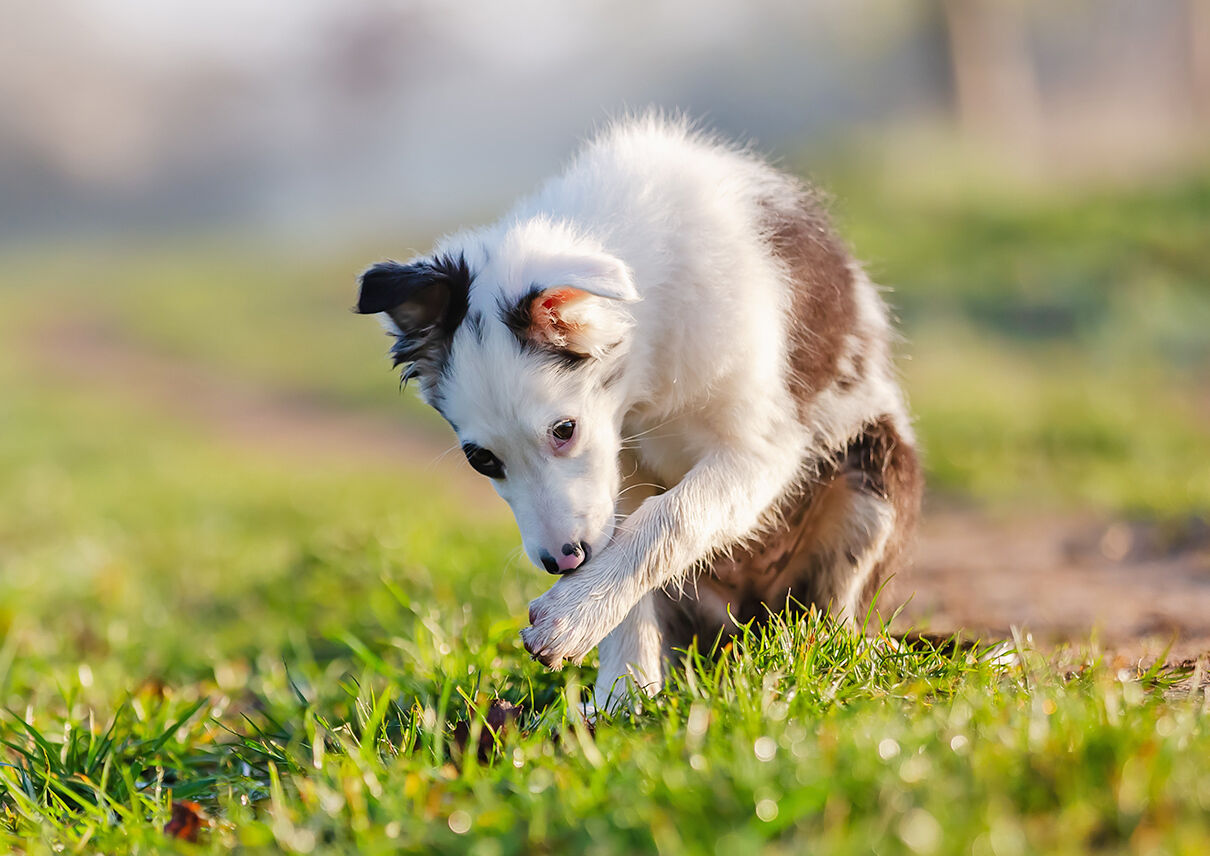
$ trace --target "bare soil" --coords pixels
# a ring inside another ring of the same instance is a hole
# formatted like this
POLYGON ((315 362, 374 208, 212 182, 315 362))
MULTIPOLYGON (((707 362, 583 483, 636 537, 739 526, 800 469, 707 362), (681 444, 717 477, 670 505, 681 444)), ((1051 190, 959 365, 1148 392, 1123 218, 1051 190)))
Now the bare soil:
MULTIPOLYGON (((1210 655, 1210 524, 1200 518, 1160 524, 1109 518, 1091 513, 1000 513, 935 504, 924 515, 912 565, 895 579, 889 597, 907 602, 896 623, 899 628, 990 639, 1026 636, 1039 646, 1062 650, 1064 643, 1086 646, 1092 633, 1101 653, 1123 668, 1159 659, 1188 665, 1210 655)), ((271 390, 178 357, 169 357, 90 325, 75 323, 33 332, 23 350, 33 371, 50 383, 90 386, 131 404, 166 413, 243 446, 289 457, 416 468, 418 461, 433 478, 466 498, 479 513, 499 516, 507 511, 486 485, 435 439, 409 433, 405 425, 374 415, 346 412, 305 397, 271 390)))
POLYGON ((973 510, 939 509, 925 513, 912 566, 894 584, 896 597, 910 597, 897 623, 943 633, 958 631, 983 638, 1009 638, 1015 630, 1047 648, 1072 643, 1087 645, 1092 633, 1103 654, 1122 665, 1164 659, 1184 663, 1210 653, 1210 526, 1198 518, 1164 524, 1110 519, 1092 514, 997 515, 973 510))

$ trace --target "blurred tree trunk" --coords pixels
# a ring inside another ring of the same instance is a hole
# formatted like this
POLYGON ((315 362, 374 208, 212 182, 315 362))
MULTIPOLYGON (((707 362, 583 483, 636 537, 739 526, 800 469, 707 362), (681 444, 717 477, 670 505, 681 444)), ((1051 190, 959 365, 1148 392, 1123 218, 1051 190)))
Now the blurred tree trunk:
POLYGON ((1194 111, 1198 121, 1205 125, 1210 125, 1210 0, 1187 0, 1187 21, 1189 41, 1190 73, 1194 111))
POLYGON ((1028 48, 1023 5, 1017 0, 941 0, 947 29, 958 117, 964 130, 975 137, 1015 147, 1034 144, 1041 126, 1038 86, 1028 48))

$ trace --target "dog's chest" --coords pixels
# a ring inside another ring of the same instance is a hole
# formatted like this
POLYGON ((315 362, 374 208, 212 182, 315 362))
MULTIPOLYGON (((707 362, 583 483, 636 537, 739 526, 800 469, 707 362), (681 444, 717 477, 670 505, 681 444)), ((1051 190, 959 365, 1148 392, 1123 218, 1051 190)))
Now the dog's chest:
POLYGON ((644 470, 665 488, 680 482, 696 463, 717 446, 717 440, 693 420, 682 416, 659 419, 628 419, 623 434, 623 446, 631 450, 637 457, 644 470))

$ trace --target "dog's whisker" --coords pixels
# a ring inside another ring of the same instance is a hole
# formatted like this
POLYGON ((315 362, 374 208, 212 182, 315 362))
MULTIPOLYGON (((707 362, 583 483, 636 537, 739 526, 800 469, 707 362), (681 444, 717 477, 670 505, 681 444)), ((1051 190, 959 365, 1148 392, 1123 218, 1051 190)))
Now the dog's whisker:
POLYGON ((639 464, 637 460, 636 460, 631 471, 623 477, 623 481, 624 481, 633 477, 637 474, 639 468, 639 464))
POLYGON ((642 448, 642 443, 636 442, 639 438, 650 440, 673 438, 679 436, 675 433, 663 434, 651 434, 645 431, 643 434, 624 439, 622 442, 633 449, 642 448))
MULTIPOLYGON (((704 405, 691 411, 687 411, 674 415, 663 421, 641 432, 625 436, 621 439, 623 443, 629 442, 650 435, 655 431, 667 426, 676 420, 689 416, 693 416, 705 412, 708 406, 704 405)), ((680 436, 674 432, 673 434, 665 435, 656 435, 660 437, 680 436)))
POLYGON ((621 439, 623 443, 629 442, 646 436, 657 430, 666 426, 680 415, 672 417, 644 431, 634 434, 626 436, 621 439))
POLYGON ((620 491, 618 495, 620 497, 624 495, 628 492, 634 489, 648 487, 662 490, 664 489, 662 485, 651 483, 640 483, 627 486, 620 491))
POLYGON ((444 460, 448 455, 457 450, 461 450, 461 445, 456 443, 442 452, 430 461, 430 466, 435 466, 444 460))

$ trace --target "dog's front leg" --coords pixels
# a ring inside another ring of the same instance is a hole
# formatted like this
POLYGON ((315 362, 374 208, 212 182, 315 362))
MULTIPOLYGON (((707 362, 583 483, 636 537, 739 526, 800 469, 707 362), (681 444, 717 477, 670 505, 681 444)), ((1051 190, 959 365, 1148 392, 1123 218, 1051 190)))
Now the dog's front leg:
POLYGON ((530 604, 530 626, 522 631, 523 642, 533 656, 552 668, 559 668, 564 660, 580 661, 626 618, 644 596, 660 587, 681 581, 696 562, 748 535, 759 523, 761 516, 790 485, 798 468, 798 447, 763 444, 764 454, 743 450, 721 450, 702 459, 673 489, 645 501, 610 545, 584 567, 567 576, 530 604))
POLYGON ((648 695, 654 695, 663 684, 663 641, 654 603, 655 594, 649 593, 642 597, 622 621, 600 642, 598 675, 594 692, 594 703, 598 711, 612 712, 625 703, 632 687, 648 695))

